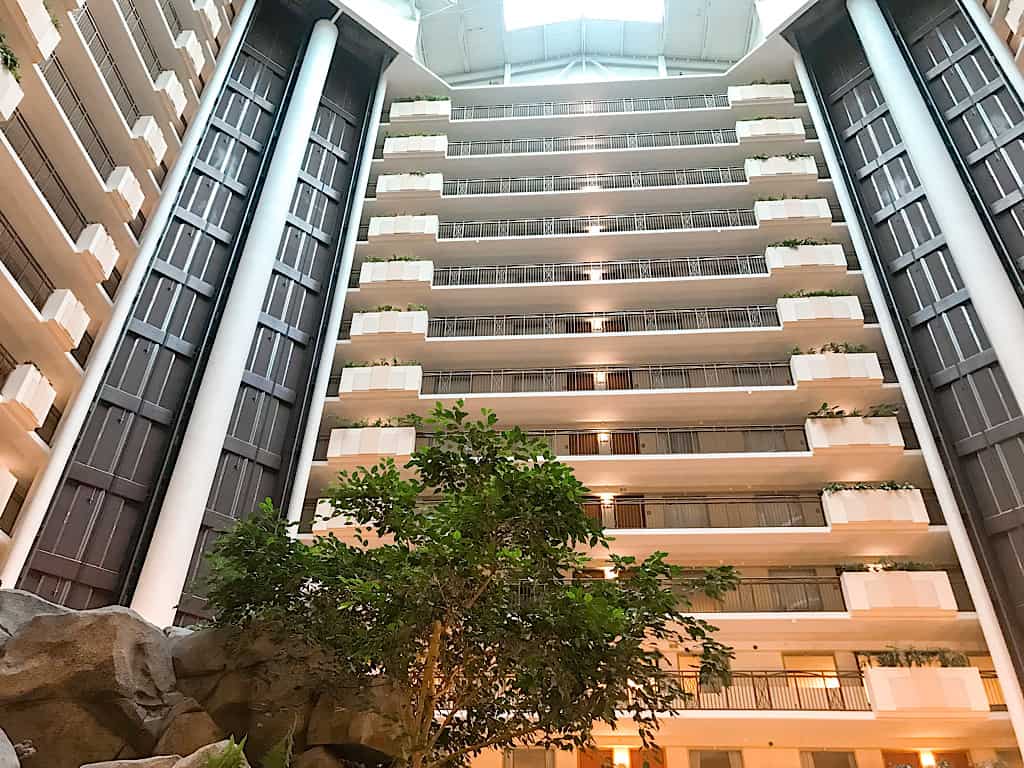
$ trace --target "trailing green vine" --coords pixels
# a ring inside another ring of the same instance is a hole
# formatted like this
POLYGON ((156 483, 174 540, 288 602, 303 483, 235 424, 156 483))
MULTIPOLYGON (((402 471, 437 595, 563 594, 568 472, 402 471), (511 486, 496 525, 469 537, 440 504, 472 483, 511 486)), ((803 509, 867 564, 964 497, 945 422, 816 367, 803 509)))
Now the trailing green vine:
POLYGON ((826 485, 822 488, 822 494, 828 494, 841 491, 873 490, 890 491, 895 491, 914 490, 916 487, 911 483, 889 480, 887 481, 832 482, 826 485))
POLYGON ((869 659, 876 665, 882 667, 966 667, 970 665, 968 657, 963 653, 944 648, 925 648, 921 649, 910 647, 903 648, 892 646, 883 651, 861 653, 861 655, 869 659))
POLYGON ((830 289, 808 290, 801 289, 795 291, 784 293, 781 298, 791 299, 796 298, 831 297, 844 297, 856 295, 847 290, 837 289, 830 289))
POLYGON ((4 34, 0 31, 0 65, 9 71, 16 81, 21 82, 20 62, 13 50, 6 41, 4 34))
POLYGON ((866 345, 847 342, 836 342, 832 341, 824 344, 817 348, 809 347, 806 349, 802 349, 798 346, 794 346, 791 350, 791 355, 839 354, 860 354, 872 352, 866 345))
POLYGON ((815 410, 807 413, 807 417, 813 419, 836 419, 856 417, 874 418, 893 417, 897 415, 899 410, 895 404, 885 403, 874 405, 862 412, 858 409, 846 410, 837 406, 824 402, 815 410))

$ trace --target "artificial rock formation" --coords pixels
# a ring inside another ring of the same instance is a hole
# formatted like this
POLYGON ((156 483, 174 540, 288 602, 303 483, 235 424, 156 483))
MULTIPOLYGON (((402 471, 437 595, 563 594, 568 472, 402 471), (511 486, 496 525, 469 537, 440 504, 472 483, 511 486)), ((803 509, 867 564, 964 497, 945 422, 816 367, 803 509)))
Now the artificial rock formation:
MULTIPOLYGON (((189 761, 227 736, 246 737, 246 753, 255 762, 291 730, 295 744, 296 766, 336 768, 345 758, 367 763, 387 762, 393 743, 385 718, 352 705, 355 696, 334 685, 325 691, 325 676, 318 653, 269 636, 237 638, 218 628, 193 632, 174 628, 162 631, 123 606, 73 612, 25 592, 0 589, 0 726, 13 743, 34 746, 35 753, 21 757, 21 768, 73 768, 96 763, 105 768, 193 768, 189 761)), ((385 705, 388 697, 375 691, 375 707, 385 705)))

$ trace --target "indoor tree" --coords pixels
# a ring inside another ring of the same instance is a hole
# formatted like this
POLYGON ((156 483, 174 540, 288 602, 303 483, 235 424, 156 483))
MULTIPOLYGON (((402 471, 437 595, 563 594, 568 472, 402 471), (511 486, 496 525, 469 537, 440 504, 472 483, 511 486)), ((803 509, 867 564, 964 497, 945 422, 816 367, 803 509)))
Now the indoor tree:
POLYGON ((687 695, 677 677, 665 674, 667 645, 679 642, 701 656, 700 679, 710 685, 728 684, 730 649, 714 638, 715 627, 687 613, 687 595, 701 592, 717 599, 737 583, 732 567, 684 572, 658 552, 643 560, 613 554, 603 530, 581 510, 587 491, 545 443, 516 428, 500 430, 493 412, 471 420, 460 402, 450 409, 439 406, 422 424, 432 435, 401 469, 391 459, 345 474, 326 492, 335 515, 344 515, 357 525, 354 541, 322 536, 309 545, 297 542, 270 503, 220 539, 211 558, 210 597, 219 624, 247 633, 270 631, 315 648, 331 684, 362 692, 362 703, 384 719, 399 763, 414 768, 461 767, 484 749, 527 745, 562 748, 591 746, 593 724, 631 721, 646 745, 653 743, 658 715, 684 708, 687 695))

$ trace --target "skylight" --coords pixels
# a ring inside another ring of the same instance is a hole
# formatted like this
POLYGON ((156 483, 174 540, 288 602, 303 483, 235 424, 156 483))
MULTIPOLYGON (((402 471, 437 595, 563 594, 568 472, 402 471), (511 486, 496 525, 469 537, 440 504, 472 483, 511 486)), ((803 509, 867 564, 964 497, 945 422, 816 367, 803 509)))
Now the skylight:
POLYGON ((512 30, 584 18, 661 23, 664 17, 664 0, 589 0, 503 0, 505 29, 512 30))

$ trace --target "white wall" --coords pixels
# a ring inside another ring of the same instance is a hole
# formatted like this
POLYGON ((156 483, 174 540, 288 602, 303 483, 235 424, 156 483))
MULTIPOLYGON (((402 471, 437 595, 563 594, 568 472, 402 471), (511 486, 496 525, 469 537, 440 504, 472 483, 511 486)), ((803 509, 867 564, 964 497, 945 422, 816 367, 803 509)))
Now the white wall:
POLYGON ((803 4, 803 0, 756 0, 756 7, 760 21, 762 35, 767 38, 778 26, 803 4))

